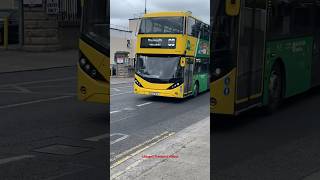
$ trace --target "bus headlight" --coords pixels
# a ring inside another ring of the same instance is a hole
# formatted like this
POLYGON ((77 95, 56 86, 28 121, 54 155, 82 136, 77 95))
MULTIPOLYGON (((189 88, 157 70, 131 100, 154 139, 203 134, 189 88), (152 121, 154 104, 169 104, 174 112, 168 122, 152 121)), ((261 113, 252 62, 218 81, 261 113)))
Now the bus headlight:
POLYGON ((140 82, 136 79, 134 81, 136 85, 140 86, 138 87, 143 87, 140 82))
POLYGON ((83 56, 81 57, 80 57, 79 61, 79 65, 83 71, 87 74, 92 78, 96 80, 106 81, 106 80, 97 70, 90 62, 91 61, 87 60, 82 54, 79 56, 83 56))
POLYGON ((217 68, 215 69, 215 73, 218 77, 221 73, 221 69, 220 68, 217 68))
POLYGON ((80 66, 84 66, 86 63, 86 59, 85 58, 81 58, 79 62, 80 62, 80 66))
POLYGON ((91 68, 89 64, 87 64, 84 66, 86 71, 90 71, 90 67, 91 68))
POLYGON ((169 89, 173 89, 181 85, 181 83, 177 82, 179 83, 175 83, 168 88, 169 89))

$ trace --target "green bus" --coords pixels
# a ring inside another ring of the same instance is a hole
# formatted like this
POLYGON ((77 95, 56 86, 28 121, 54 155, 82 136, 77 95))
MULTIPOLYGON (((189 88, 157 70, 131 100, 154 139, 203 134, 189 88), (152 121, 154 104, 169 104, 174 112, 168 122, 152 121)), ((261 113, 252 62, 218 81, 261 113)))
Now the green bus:
POLYGON ((284 98, 290 97, 306 91, 315 86, 320 85, 320 77, 318 73, 320 70, 320 0, 214 0, 211 4, 211 20, 213 27, 213 45, 211 46, 212 58, 210 64, 211 79, 210 84, 210 110, 212 114, 232 115, 236 115, 242 112, 255 107, 265 107, 271 112, 279 106, 284 98))

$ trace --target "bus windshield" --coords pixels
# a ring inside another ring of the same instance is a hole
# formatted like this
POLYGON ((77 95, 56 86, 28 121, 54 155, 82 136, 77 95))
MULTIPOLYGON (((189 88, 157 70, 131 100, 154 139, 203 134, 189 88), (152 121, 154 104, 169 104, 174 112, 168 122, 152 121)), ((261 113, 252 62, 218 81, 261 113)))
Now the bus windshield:
POLYGON ((213 15, 212 19, 213 29, 212 33, 214 41, 212 41, 211 49, 212 55, 211 57, 212 61, 210 64, 211 81, 213 81, 229 72, 233 66, 233 61, 235 54, 235 49, 237 41, 233 41, 236 34, 236 21, 235 17, 232 17, 225 14, 225 4, 222 0, 218 0, 213 2, 213 15))
POLYGON ((148 18, 143 18, 141 21, 140 27, 139 34, 183 34, 184 21, 184 17, 152 17, 148 18))
POLYGON ((136 73, 147 80, 153 82, 158 81, 156 82, 161 82, 165 83, 174 82, 177 80, 182 78, 183 74, 182 68, 179 64, 180 60, 180 57, 160 57, 142 56, 138 56, 136 64, 136 73))
POLYGON ((97 0, 93 1, 85 1, 85 5, 83 9, 83 14, 82 33, 83 35, 97 43, 107 48, 108 44, 108 37, 109 37, 108 33, 107 14, 107 2, 104 0, 97 0))

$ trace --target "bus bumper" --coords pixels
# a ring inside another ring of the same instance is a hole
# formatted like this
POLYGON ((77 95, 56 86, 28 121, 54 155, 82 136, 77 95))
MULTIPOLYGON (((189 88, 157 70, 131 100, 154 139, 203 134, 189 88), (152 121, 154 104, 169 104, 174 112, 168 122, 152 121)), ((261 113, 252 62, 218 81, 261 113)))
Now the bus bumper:
POLYGON ((135 94, 148 95, 159 96, 166 97, 183 98, 185 97, 183 93, 184 87, 183 89, 183 85, 181 85, 173 89, 167 90, 161 90, 149 89, 141 87, 136 84, 134 84, 134 92, 135 94))
POLYGON ((103 82, 94 80, 90 77, 81 69, 79 65, 78 66, 78 78, 77 91, 78 99, 82 101, 92 102, 105 103, 110 103, 109 92, 109 85, 107 82, 103 82))
POLYGON ((235 88, 235 80, 236 70, 235 68, 232 70, 227 74, 219 79, 216 80, 210 84, 210 112, 216 114, 234 115, 234 111, 235 93, 236 89, 235 88))

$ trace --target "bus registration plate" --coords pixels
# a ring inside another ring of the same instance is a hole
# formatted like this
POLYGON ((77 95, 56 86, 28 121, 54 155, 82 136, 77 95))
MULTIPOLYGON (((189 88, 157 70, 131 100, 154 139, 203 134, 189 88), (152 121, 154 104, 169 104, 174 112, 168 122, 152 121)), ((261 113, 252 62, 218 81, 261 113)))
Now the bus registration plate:
POLYGON ((157 92, 151 92, 150 94, 155 96, 159 96, 159 93, 157 92))

